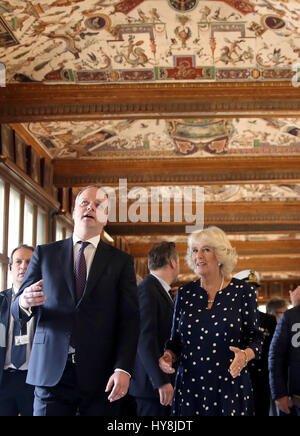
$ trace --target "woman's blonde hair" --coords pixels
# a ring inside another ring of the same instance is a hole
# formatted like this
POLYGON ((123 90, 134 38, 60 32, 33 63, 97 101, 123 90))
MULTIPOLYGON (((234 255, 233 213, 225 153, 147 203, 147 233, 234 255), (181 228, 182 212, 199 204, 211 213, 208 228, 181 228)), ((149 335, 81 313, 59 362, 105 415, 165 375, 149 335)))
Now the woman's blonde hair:
POLYGON ((235 267, 237 263, 238 257, 236 250, 231 244, 227 236, 223 230, 215 226, 210 226, 205 229, 195 232, 190 235, 188 239, 188 246, 186 258, 186 261, 189 267, 196 273, 194 264, 192 260, 192 247, 195 242, 205 242, 208 246, 213 248, 218 262, 220 267, 221 272, 225 278, 230 276, 235 267))

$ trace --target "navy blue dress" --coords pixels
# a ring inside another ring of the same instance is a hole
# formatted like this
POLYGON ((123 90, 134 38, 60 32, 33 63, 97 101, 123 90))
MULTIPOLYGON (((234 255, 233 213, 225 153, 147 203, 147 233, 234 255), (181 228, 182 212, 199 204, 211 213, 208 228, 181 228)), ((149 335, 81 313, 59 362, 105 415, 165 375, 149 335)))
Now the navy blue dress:
POLYGON ((248 347, 253 348, 256 358, 260 354, 263 338, 258 326, 256 295, 254 286, 233 278, 227 287, 218 292, 211 309, 207 309, 208 303, 208 296, 206 291, 200 287, 200 279, 179 288, 175 307, 171 337, 166 345, 166 349, 171 349, 178 357, 178 367, 176 376, 174 400, 172 407, 172 416, 250 416, 254 414, 252 390, 248 369, 243 369, 239 377, 233 379, 229 372, 229 368, 235 354, 229 350, 230 345, 244 349, 248 347))

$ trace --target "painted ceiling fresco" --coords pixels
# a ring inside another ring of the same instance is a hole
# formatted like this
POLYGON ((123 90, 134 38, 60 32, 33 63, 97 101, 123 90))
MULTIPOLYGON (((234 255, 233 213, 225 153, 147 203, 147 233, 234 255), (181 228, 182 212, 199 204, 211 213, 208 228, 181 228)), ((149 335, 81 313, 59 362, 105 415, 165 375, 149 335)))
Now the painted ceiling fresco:
POLYGON ((294 77, 300 54, 300 4, 299 0, 150 0, 0 0, 0 61, 6 65, 7 82, 75 83, 79 84, 149 82, 179 82, 266 81, 271 80, 290 81, 294 77))
MULTIPOLYGON (((211 202, 235 202, 246 201, 251 202, 258 201, 262 202, 283 201, 299 201, 300 195, 300 184, 242 184, 238 185, 202 185, 204 197, 203 199, 205 204, 211 202)), ((182 186, 160 186, 158 191, 156 185, 154 191, 150 188, 141 187, 131 188, 130 192, 133 199, 138 199, 139 204, 148 203, 151 198, 151 204, 172 200, 173 202, 182 204, 183 199, 182 194, 182 186)), ((195 190, 192 188, 199 188, 199 185, 196 186, 190 185, 191 191, 190 199, 195 201, 195 190)), ((185 192, 185 200, 188 200, 188 194, 185 192)), ((118 187, 115 191, 118 193, 118 187)))
POLYGON ((285 118, 280 119, 268 118, 259 119, 245 118, 215 119, 136 120, 107 120, 76 122, 51 122, 29 123, 24 125, 29 132, 52 158, 94 158, 109 159, 113 157, 124 158, 155 158, 202 157, 232 155, 300 155, 300 118, 285 118))

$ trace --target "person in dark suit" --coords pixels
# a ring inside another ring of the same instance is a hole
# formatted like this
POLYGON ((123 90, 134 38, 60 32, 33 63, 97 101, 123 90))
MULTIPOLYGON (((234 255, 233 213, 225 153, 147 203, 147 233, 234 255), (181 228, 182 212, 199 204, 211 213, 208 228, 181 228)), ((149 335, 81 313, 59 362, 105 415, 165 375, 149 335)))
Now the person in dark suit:
POLYGON ((163 352, 165 343, 170 336, 174 307, 171 292, 171 284, 176 281, 179 271, 179 259, 174 243, 163 241, 153 247, 148 256, 148 266, 151 273, 138 285, 139 300, 141 316, 141 330, 138 344, 138 348, 134 371, 130 387, 130 394, 135 397, 138 416, 169 416, 174 392, 173 385, 173 376, 164 373, 159 367, 159 358, 163 352))
POLYGON ((300 379, 299 374, 300 352, 300 304, 284 312, 277 325, 270 347, 269 358, 270 382, 272 397, 275 401, 279 411, 279 416, 290 416, 295 415, 300 416, 300 379))
MULTIPOLYGON (((263 342, 262 351, 259 359, 253 360, 249 363, 249 369, 253 390, 255 416, 269 416, 270 412, 271 399, 271 395, 269 381, 268 358, 269 350, 271 342, 276 326, 276 317, 257 310, 259 330, 263 333, 263 342)), ((259 294, 260 282, 259 274, 255 271, 251 270, 244 270, 235 275, 235 277, 240 279, 255 286, 257 295, 259 294)))
POLYGON ((11 313, 11 305, 14 298, 20 287, 31 258, 35 249, 29 245, 22 244, 13 250, 9 262, 9 268, 12 279, 12 287, 0 293, 0 416, 32 416, 33 412, 33 387, 26 384, 26 379, 29 360, 34 330, 33 322, 21 325, 13 320, 11 313))
POLYGON ((107 221, 108 197, 103 189, 96 186, 88 186, 77 195, 73 212, 74 232, 72 238, 36 247, 35 251, 20 290, 13 305, 13 314, 16 319, 27 320, 34 316, 37 324, 28 372, 27 382, 35 387, 34 416, 115 416, 119 414, 121 400, 127 393, 134 364, 139 331, 139 312, 137 290, 133 259, 130 255, 102 242, 99 235, 107 221))

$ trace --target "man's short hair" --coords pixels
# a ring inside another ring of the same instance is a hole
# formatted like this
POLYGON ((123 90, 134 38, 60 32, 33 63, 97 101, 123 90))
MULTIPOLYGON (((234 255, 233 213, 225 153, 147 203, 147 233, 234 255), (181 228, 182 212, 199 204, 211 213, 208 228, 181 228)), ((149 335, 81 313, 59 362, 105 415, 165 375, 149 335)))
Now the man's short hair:
POLYGON ((288 308, 288 302, 284 299, 280 297, 274 297, 267 302, 266 307, 266 312, 269 314, 276 313, 280 313, 281 310, 284 309, 288 308))
POLYGON ((99 184, 93 184, 95 185, 90 185, 83 188, 78 192, 75 198, 75 200, 74 204, 76 205, 77 201, 81 194, 87 190, 92 188, 96 188, 102 190, 108 198, 108 193, 106 191, 104 187, 103 187, 99 184))
POLYGON ((172 242, 163 241, 153 246, 151 250, 148 255, 148 267, 150 271, 152 270, 154 271, 168 265, 170 259, 178 260, 178 253, 177 253, 175 244, 176 243, 172 242))
POLYGON ((31 250, 33 253, 35 250, 33 246, 30 246, 26 244, 20 244, 20 245, 12 250, 9 260, 9 265, 12 265, 13 261, 13 256, 16 251, 20 249, 24 249, 31 250))

